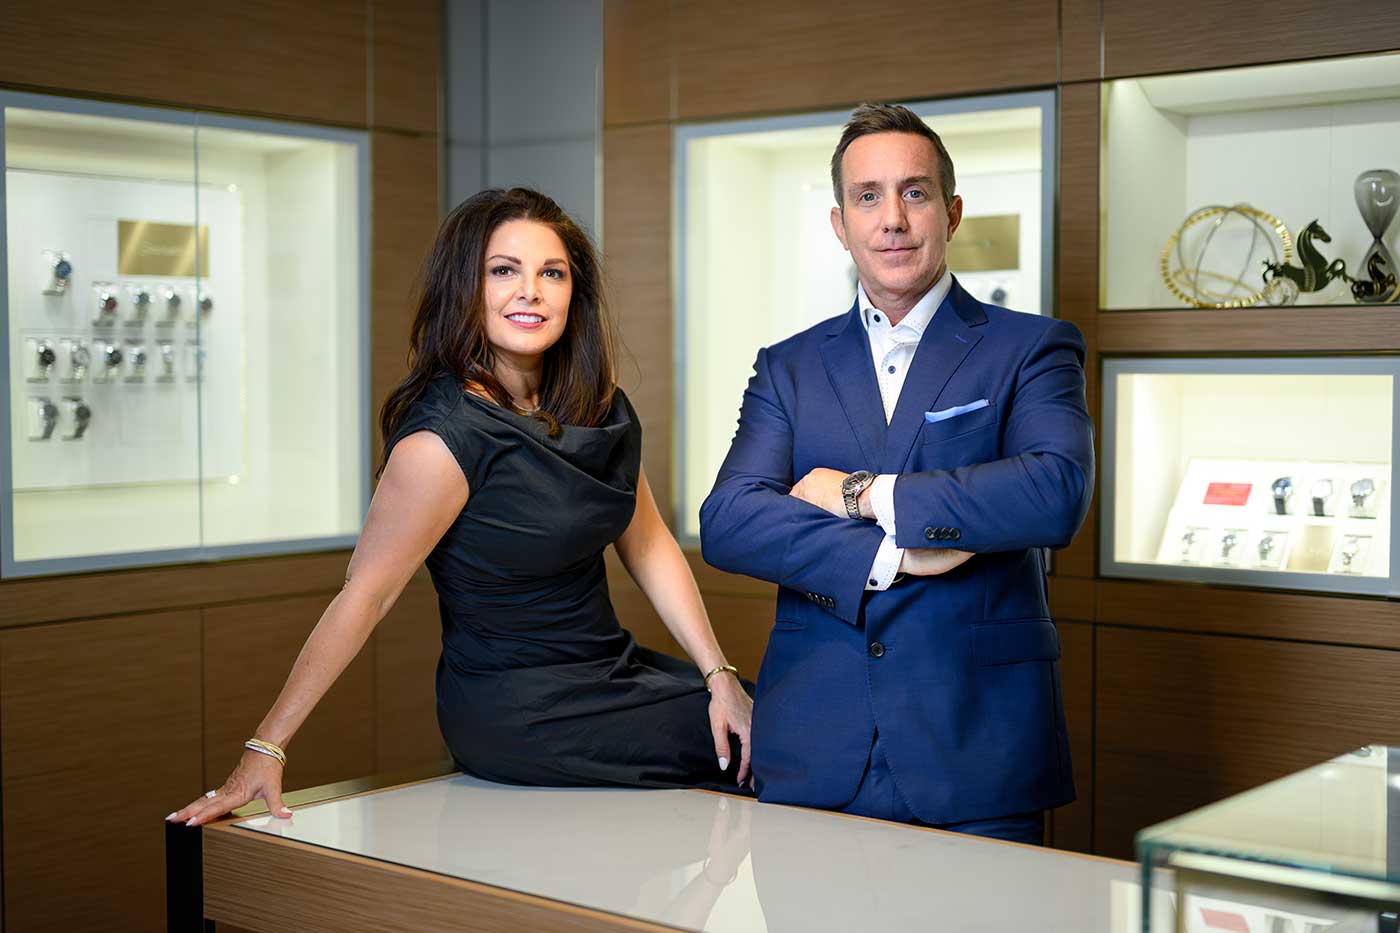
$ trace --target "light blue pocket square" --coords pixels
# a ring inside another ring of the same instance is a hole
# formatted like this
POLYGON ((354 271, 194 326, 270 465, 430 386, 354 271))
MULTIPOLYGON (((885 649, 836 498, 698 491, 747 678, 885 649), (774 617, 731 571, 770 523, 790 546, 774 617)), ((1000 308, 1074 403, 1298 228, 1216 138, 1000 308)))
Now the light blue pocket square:
POLYGON ((925 413, 924 418, 927 423, 935 423, 987 407, 991 404, 988 399, 981 399, 974 402, 937 411, 930 411, 925 413))

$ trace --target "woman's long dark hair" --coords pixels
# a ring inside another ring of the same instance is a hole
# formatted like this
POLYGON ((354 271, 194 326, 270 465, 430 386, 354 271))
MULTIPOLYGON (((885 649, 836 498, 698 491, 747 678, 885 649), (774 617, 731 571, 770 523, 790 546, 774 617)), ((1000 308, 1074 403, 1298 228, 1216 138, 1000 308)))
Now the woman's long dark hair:
POLYGON ((597 426, 605 420, 611 408, 615 386, 615 338, 604 297, 600 267, 595 249, 587 234, 549 197, 528 188, 482 190, 453 209, 442 223, 421 275, 421 295, 410 334, 409 374, 389 395, 380 412, 380 428, 387 444, 410 407, 431 380, 447 372, 458 385, 476 384, 502 407, 523 414, 494 373, 494 353, 485 333, 483 288, 487 242, 497 228, 510 220, 532 220, 551 227, 565 246, 572 280, 572 292, 564 333, 545 353, 537 416, 557 436, 561 424, 597 426))

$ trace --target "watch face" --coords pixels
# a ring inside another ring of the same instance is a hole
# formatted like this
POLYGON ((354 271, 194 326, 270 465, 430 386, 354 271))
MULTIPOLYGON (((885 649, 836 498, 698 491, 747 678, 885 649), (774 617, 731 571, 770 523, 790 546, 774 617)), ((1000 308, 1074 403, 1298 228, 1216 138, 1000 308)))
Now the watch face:
POLYGON ((1350 489, 1351 495, 1359 501, 1363 500, 1373 494, 1375 490, 1374 481, 1368 478, 1364 478, 1353 483, 1350 489))
POLYGON ((1312 497, 1320 499, 1325 499, 1329 497, 1333 494, 1334 488, 1332 480, 1328 479, 1323 479, 1316 482, 1312 489, 1312 497))
POLYGON ((1290 477, 1283 477, 1274 481, 1272 485, 1273 495, 1277 498, 1286 498, 1292 493, 1293 485, 1292 481, 1290 477))
POLYGON ((60 258, 53 264, 53 274, 56 280, 65 281, 70 278, 72 271, 72 264, 66 259, 60 258))
POLYGON ((869 480, 873 479, 873 475, 868 471, 860 470, 846 476, 842 481, 843 491, 851 491, 869 480))

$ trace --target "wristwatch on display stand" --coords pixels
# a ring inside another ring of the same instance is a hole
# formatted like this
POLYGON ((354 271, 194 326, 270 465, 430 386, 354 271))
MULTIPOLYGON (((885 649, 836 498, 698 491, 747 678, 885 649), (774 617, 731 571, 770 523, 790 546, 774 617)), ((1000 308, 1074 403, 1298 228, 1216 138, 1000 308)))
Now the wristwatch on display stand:
POLYGON ((1271 534, 1266 534, 1259 542, 1257 547, 1259 558, 1261 562, 1267 562, 1276 545, 1275 537, 1271 534))
POLYGON ((1370 478, 1362 478, 1351 484, 1350 489, 1354 513, 1365 513, 1367 501, 1375 491, 1375 482, 1370 478))
POLYGON ((43 290, 44 294, 54 296, 65 295, 71 282, 73 268, 71 262, 65 254, 57 252, 46 252, 49 265, 50 279, 49 283, 43 290))
POLYGON ((1321 479, 1314 483, 1311 491, 1313 515, 1320 517, 1326 517, 1326 505, 1328 501, 1334 494, 1334 485, 1332 479, 1321 479))
POLYGON ((1276 513, 1280 515, 1288 515, 1288 502, 1293 493, 1294 486, 1292 478, 1285 476, 1275 480, 1271 487, 1276 513))
POLYGON ((1356 537, 1350 536, 1341 549, 1340 554, 1342 561, 1342 568, 1343 572, 1355 572, 1352 566, 1354 560, 1359 554, 1361 550, 1360 540, 1356 537))
POLYGON ((1228 562, 1231 552, 1238 543, 1238 538, 1235 532, 1231 531, 1226 533, 1221 540, 1220 549, 1221 559, 1228 562))

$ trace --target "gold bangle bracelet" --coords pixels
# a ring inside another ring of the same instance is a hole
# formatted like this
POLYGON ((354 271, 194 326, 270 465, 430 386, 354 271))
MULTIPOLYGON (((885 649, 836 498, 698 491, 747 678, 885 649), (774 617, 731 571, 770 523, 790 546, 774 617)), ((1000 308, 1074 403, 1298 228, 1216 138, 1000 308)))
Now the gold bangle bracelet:
POLYGON ((710 678, 719 673, 727 671, 733 674, 737 679, 740 676, 737 667, 729 664, 725 664, 716 667, 708 672, 704 676, 704 681, 707 691, 709 690, 709 682, 710 678))
POLYGON ((245 748, 276 759, 285 767, 286 763, 286 754, 280 747, 272 743, 253 738, 244 743, 245 748))

